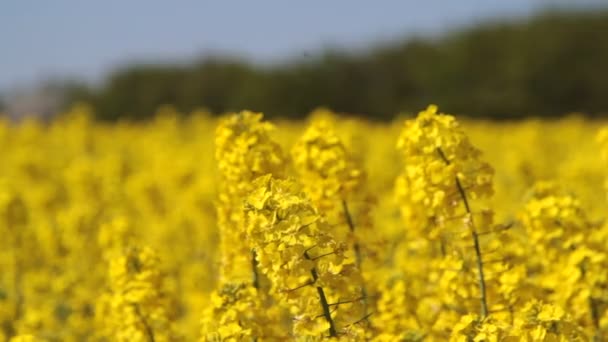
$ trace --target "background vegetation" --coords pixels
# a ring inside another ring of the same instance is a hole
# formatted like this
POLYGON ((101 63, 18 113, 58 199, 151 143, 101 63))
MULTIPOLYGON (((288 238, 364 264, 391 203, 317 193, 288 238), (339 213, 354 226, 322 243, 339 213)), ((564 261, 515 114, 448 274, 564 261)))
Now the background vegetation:
POLYGON ((449 112, 502 119, 532 115, 549 116, 575 111, 598 115, 608 109, 608 39, 608 12, 599 12, 549 13, 527 20, 488 23, 438 38, 428 37, 389 42, 365 51, 326 51, 316 56, 301 56, 280 65, 259 66, 240 59, 225 57, 206 58, 190 65, 134 65, 118 70, 110 76, 102 87, 95 89, 80 85, 70 86, 66 103, 83 100, 92 103, 100 118, 111 120, 121 117, 139 119, 151 116, 160 105, 172 104, 185 113, 202 106, 216 113, 246 108, 265 112, 268 116, 301 117, 320 104, 338 111, 364 115, 385 121, 401 111, 414 111, 430 103, 438 103, 449 112))

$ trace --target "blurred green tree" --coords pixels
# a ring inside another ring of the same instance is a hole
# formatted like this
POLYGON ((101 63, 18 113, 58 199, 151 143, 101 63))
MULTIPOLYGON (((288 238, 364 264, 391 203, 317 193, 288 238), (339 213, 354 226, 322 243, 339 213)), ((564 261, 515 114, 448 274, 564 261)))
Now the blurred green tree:
POLYGON ((356 54, 332 49, 317 56, 296 59, 288 63, 265 67, 253 65, 239 59, 218 57, 208 58, 187 66, 157 65, 135 65, 114 72, 100 90, 75 87, 68 94, 67 101, 84 100, 92 103, 100 118, 111 120, 123 117, 138 119, 150 117, 160 105, 171 104, 186 112, 202 106, 216 113, 232 110, 248 109, 262 111, 270 116, 301 117, 317 106, 327 106, 337 111, 365 115, 373 119, 390 120, 398 112, 413 111, 435 102, 448 112, 499 119, 516 118, 530 115, 547 116, 581 110, 593 116, 608 110, 608 11, 590 12, 551 12, 530 19, 487 23, 438 38, 415 38, 387 43, 356 54))

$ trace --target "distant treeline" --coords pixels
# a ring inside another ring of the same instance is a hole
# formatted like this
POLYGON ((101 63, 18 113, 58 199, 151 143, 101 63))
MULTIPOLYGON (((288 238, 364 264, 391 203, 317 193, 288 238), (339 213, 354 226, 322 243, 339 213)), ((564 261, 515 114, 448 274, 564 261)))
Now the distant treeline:
POLYGON ((95 90, 82 86, 73 86, 69 92, 68 101, 85 100, 92 104, 100 118, 109 120, 125 117, 137 119, 150 117, 161 104, 172 104, 184 112, 203 107, 217 113, 233 110, 248 109, 264 112, 270 116, 300 117, 321 104, 337 111, 364 115, 379 120, 391 119, 396 113, 417 111, 430 103, 437 103, 444 111, 478 117, 515 118, 529 115, 548 116, 580 111, 594 115, 608 112, 608 11, 596 12, 547 13, 531 19, 486 24, 438 38, 415 38, 374 47, 364 52, 327 51, 317 56, 301 56, 288 63, 271 66, 261 66, 230 58, 208 58, 188 66, 156 65, 134 65, 113 73, 102 88, 95 90))

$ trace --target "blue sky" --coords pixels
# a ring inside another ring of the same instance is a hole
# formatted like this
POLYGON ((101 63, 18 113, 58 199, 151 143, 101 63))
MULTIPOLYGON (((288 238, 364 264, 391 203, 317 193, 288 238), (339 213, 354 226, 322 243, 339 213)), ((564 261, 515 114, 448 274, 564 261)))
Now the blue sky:
MULTIPOLYGON (((499 17, 526 16, 550 6, 562 6, 568 1, 554 0, 448 0, 396 1, 319 0, 297 1, 282 0, 236 1, 229 0, 203 1, 108 0, 100 1, 56 0, 48 1, 21 0, 1 0, 0 9, 0 90, 31 85, 40 80, 55 77, 74 77, 98 82, 110 70, 130 62, 187 61, 202 55, 222 52, 243 56, 257 62, 267 63, 305 54, 313 54, 324 47, 335 45, 359 48, 381 41, 416 34, 435 34, 499 17)), ((600 4, 602 0, 576 0, 577 8, 600 4)))

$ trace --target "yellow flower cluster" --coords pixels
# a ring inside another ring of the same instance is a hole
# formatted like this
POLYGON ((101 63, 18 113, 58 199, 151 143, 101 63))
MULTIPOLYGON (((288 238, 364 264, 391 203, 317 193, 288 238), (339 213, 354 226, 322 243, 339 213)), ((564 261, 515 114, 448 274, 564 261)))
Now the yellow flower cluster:
POLYGON ((513 332, 512 334, 520 340, 527 341, 584 341, 588 340, 578 324, 560 307, 550 304, 545 304, 537 300, 534 300, 527 303, 515 319, 513 332))
POLYGON ((350 154, 345 145, 336 132, 334 120, 330 112, 322 111, 313 112, 313 120, 309 126, 293 147, 291 154, 294 166, 299 178, 313 202, 321 211, 330 213, 338 208, 342 209, 342 201, 346 201, 361 189, 365 175, 358 161, 350 154))
MULTIPOLYGON (((308 127, 294 145, 291 152, 294 169, 299 181, 317 209, 325 218, 330 225, 334 236, 341 241, 347 241, 352 250, 352 254, 356 261, 356 265, 366 279, 364 283, 374 282, 374 275, 363 270, 372 268, 376 266, 376 250, 382 248, 379 239, 374 235, 370 213, 373 201, 366 188, 366 176, 361 162, 349 149, 343 139, 339 136, 335 126, 337 119, 332 112, 325 109, 318 109, 311 114, 312 119, 308 127), (365 261, 367 267, 362 267, 365 261)), ((369 299, 367 286, 363 283, 360 293, 366 304, 369 299)), ((348 250, 347 257, 351 255, 348 250)))
POLYGON ((108 303, 102 303, 101 307, 106 304, 108 312, 100 311, 104 318, 108 336, 111 340, 120 341, 140 341, 144 342, 159 341, 175 341, 176 337, 173 332, 169 318, 168 299, 161 291, 162 285, 162 279, 158 265, 159 261, 157 255, 149 248, 131 248, 124 254, 110 261, 109 269, 110 295, 105 299, 108 303))
POLYGON ((198 336, 200 329, 200 313, 208 301, 209 292, 214 286, 216 229, 200 227, 215 227, 214 202, 215 191, 211 142, 194 138, 212 133, 216 122, 203 113, 196 113, 187 121, 179 122, 174 112, 163 108, 155 120, 146 124, 128 124, 106 125, 91 121, 87 107, 78 107, 49 124, 26 119, 19 124, 0 120, 0 235, 0 342, 18 336, 31 336, 50 341, 108 340, 104 323, 96 318, 110 312, 100 299, 111 290, 106 288, 108 271, 107 262, 125 255, 129 246, 151 246, 160 253, 164 269, 171 272, 163 281, 168 293, 180 293, 179 297, 173 297, 169 319, 175 318, 175 328, 185 335, 198 336))
POLYGON ((252 247, 248 242, 245 228, 246 222, 244 203, 249 192, 253 190, 251 182, 259 176, 271 173, 280 175, 284 167, 284 160, 281 147, 268 136, 274 126, 267 122, 262 122, 262 114, 245 111, 228 117, 220 122, 216 130, 216 156, 219 172, 219 192, 217 208, 221 258, 219 288, 212 295, 212 305, 207 308, 203 314, 201 341, 241 340, 248 339, 252 340, 274 338, 286 335, 277 330, 280 325, 281 313, 279 309, 269 307, 268 294, 263 291, 255 253, 252 247))
POLYGON ((529 200, 522 214, 522 223, 530 240, 531 255, 533 255, 528 262, 530 266, 528 274, 529 281, 533 281, 535 286, 549 294, 546 299, 565 308, 572 308, 570 312, 576 321, 583 326, 591 327, 587 331, 597 337, 605 335, 608 327, 605 317, 608 313, 608 260, 605 247, 608 242, 604 230, 599 226, 590 222, 578 199, 562 190, 557 184, 550 182, 538 182, 531 191, 529 200))
MULTIPOLYGON (((547 202, 546 212, 554 215, 544 216, 543 203, 532 203, 527 206, 535 216, 522 218, 522 226, 533 226, 534 217, 540 219, 537 225, 541 232, 526 230, 530 250, 517 247, 519 236, 505 233, 512 225, 494 225, 493 212, 487 209, 474 211, 483 203, 479 200, 492 193, 493 169, 480 158, 481 152, 472 145, 453 116, 438 113, 436 107, 431 106, 415 119, 406 122, 397 146, 405 157, 405 168, 396 183, 397 198, 400 202, 405 223, 414 228, 408 235, 409 241, 402 247, 410 251, 410 257, 425 260, 427 273, 411 273, 406 262, 399 284, 404 288, 405 295, 390 300, 415 306, 410 312, 401 313, 401 320, 391 318, 392 308, 381 301, 379 316, 373 320, 379 329, 390 327, 383 333, 396 338, 405 331, 426 331, 432 338, 477 341, 518 339, 529 335, 538 336, 543 329, 542 320, 516 324, 516 318, 527 311, 531 300, 550 299, 558 308, 581 304, 585 309, 579 310, 592 320, 570 319, 578 332, 582 326, 597 327, 588 331, 589 336, 601 336, 599 315, 603 310, 603 299, 586 296, 584 301, 563 301, 539 290, 547 287, 549 279, 539 280, 529 278, 535 271, 555 277, 559 270, 552 270, 551 257, 546 255, 552 246, 551 235, 559 236, 559 243, 566 246, 560 254, 575 249, 579 261, 585 260, 584 270, 591 271, 590 263, 603 261, 603 257, 586 250, 580 243, 576 246, 568 242, 568 234, 552 233, 552 226, 557 224, 556 231, 563 232, 562 224, 569 225, 571 230, 590 227, 579 224, 585 219, 574 206, 563 211, 574 223, 560 222, 556 201, 567 205, 576 202, 571 199, 552 200, 547 202), (426 306, 435 306, 430 319, 419 312, 426 306), (533 263, 538 252, 545 264, 537 266, 533 263), (433 283, 421 292, 419 282, 433 283), (412 248, 420 240, 426 248, 412 248), (410 297, 423 299, 416 303, 410 297), (534 246, 540 246, 543 250, 534 250, 534 246)), ((565 286, 581 297, 582 280, 579 276, 575 281, 578 287, 565 286)), ((600 267, 595 266, 592 272, 597 283, 604 278, 600 267)), ((556 260, 562 272, 572 262, 556 260)), ((565 331, 552 333, 561 338, 569 338, 570 333, 565 331)), ((569 296, 555 292, 562 300, 569 296)), ((552 339, 550 335, 535 340, 552 339)), ((555 285, 546 290, 556 291, 555 285)))
POLYGON ((435 277, 439 285, 444 304, 456 310, 470 311, 471 298, 480 300, 482 319, 487 316, 490 304, 488 302, 489 282, 505 269, 501 263, 490 265, 483 261, 484 252, 482 242, 479 236, 480 232, 490 233, 492 228, 492 215, 490 211, 475 212, 472 203, 479 198, 492 194, 492 183, 493 169, 481 159, 481 152, 473 146, 453 116, 437 112, 437 106, 430 106, 424 111, 420 112, 416 119, 407 121, 396 145, 404 157, 404 169, 396 184, 396 193, 401 204, 404 219, 415 230, 411 236, 430 240, 438 238, 440 246, 440 258, 432 271, 438 271, 435 277), (488 269, 490 266, 495 269, 491 275, 488 269))
POLYGON ((212 293, 211 302, 203 314, 202 325, 203 325, 201 341, 225 341, 229 340, 240 341, 246 341, 258 339, 267 340, 277 340, 286 339, 286 334, 281 324, 277 324, 277 318, 280 318, 282 313, 279 307, 268 307, 262 302, 265 297, 257 288, 246 283, 224 285, 220 291, 212 293))
POLYGON ((273 125, 267 122, 262 122, 262 114, 245 111, 224 119, 216 128, 215 153, 220 176, 219 202, 217 206, 218 224, 220 228, 221 256, 222 260, 220 269, 221 273, 220 282, 227 281, 251 281, 251 255, 249 246, 245 242, 245 231, 241 228, 244 224, 242 203, 253 180, 268 173, 280 175, 284 167, 285 159, 282 154, 281 147, 270 138, 269 134, 273 129, 273 125))
POLYGON ((564 310, 556 306, 535 301, 527 303, 513 320, 512 325, 496 320, 491 317, 480 319, 477 315, 471 314, 463 316, 455 326, 450 341, 459 342, 473 341, 482 342, 496 342, 503 341, 507 342, 526 341, 585 341, 585 336, 580 328, 564 310))
POLYGON ((276 179, 269 175, 257 179, 254 183, 256 188, 247 199, 247 209, 249 216, 247 234, 257 252, 260 270, 269 278, 272 284, 271 292, 290 312, 294 319, 293 333, 297 336, 308 336, 318 338, 325 336, 362 339, 363 332, 357 324, 363 319, 361 308, 362 299, 357 289, 360 282, 360 275, 354 261, 345 258, 344 252, 347 247, 332 236, 330 227, 318 213, 310 201, 293 181, 276 179))
POLYGON ((314 112, 308 122, 277 121, 275 125, 263 120, 262 114, 246 111, 215 118, 202 110, 186 116, 169 107, 160 108, 155 118, 146 122, 96 123, 88 107, 78 106, 47 123, 29 119, 14 123, 0 118, 0 341, 321 341, 601 341, 608 338, 608 255, 607 192, 597 185, 608 180, 608 164, 599 157, 608 151, 608 130, 596 131, 606 123, 573 115, 554 121, 531 119, 512 123, 457 119, 430 106, 414 117, 401 118, 392 123, 373 123, 358 119, 340 117, 325 109, 314 112))
POLYGON ((43 342, 46 340, 39 338, 35 337, 37 336, 26 334, 22 335, 19 335, 11 338, 9 342, 43 342))
POLYGON ((424 230, 432 237, 438 236, 438 230, 433 228, 444 221, 454 218, 463 204, 462 192, 466 191, 467 200, 472 200, 492 194, 492 177, 494 172, 490 165, 480 159, 481 152, 471 144, 467 136, 453 116, 437 113, 437 106, 430 106, 424 111, 420 112, 416 120, 407 120, 397 141, 397 147, 403 157, 404 170, 396 181, 396 193, 399 203, 402 203, 402 213, 410 230, 424 230))

